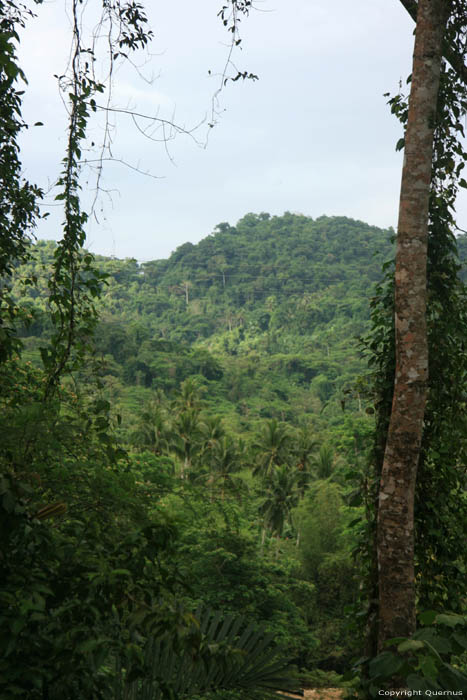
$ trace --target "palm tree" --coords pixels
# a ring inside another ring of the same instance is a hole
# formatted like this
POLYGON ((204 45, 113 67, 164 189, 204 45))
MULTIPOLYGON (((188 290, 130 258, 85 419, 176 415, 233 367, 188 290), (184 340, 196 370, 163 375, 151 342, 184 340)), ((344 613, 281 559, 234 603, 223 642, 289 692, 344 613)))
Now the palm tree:
POLYGON ((292 436, 285 424, 279 422, 275 419, 266 422, 264 426, 261 434, 253 445, 253 449, 256 454, 256 465, 254 468, 254 474, 259 474, 266 478, 271 475, 275 467, 289 462, 291 452, 292 436))
POLYGON ((117 659, 114 686, 114 697, 118 700, 161 700, 169 695, 182 700, 216 693, 215 697, 224 697, 225 691, 239 691, 248 692, 248 696, 257 700, 275 700, 290 697, 290 693, 303 696, 303 691, 299 690, 299 681, 288 659, 282 658, 274 643, 273 636, 244 618, 221 614, 208 609, 196 611, 196 619, 189 615, 195 621, 196 638, 202 640, 202 653, 193 654, 193 647, 179 649, 170 634, 152 637, 147 640, 144 651, 144 657, 146 673, 143 678, 132 679, 131 669, 124 669, 117 659))
POLYGON ((225 436, 225 428, 221 418, 217 416, 207 416, 203 422, 201 430, 203 442, 202 451, 202 458, 210 462, 214 452, 218 447, 221 441, 225 436))
POLYGON ((199 384, 197 380, 193 378, 188 378, 181 384, 180 393, 173 403, 173 408, 177 411, 189 409, 200 411, 203 405, 203 395, 205 391, 205 387, 199 384))
POLYGON ((269 530, 276 534, 277 539, 281 536, 286 522, 290 520, 291 511, 298 503, 299 498, 298 479, 298 472, 286 465, 282 465, 275 468, 271 474, 267 486, 265 497, 259 509, 264 518, 264 525, 262 537, 262 547, 264 543, 266 531, 269 530))
POLYGON ((309 427, 302 427, 299 431, 293 447, 295 467, 298 473, 298 486, 301 498, 303 496, 310 479, 311 475, 310 467, 314 464, 315 460, 314 454, 318 443, 313 438, 309 427))
POLYGON ((238 443, 228 436, 224 436, 219 442, 212 454, 211 469, 211 478, 212 482, 221 481, 221 499, 224 500, 225 493, 226 489, 239 492, 243 483, 241 478, 236 475, 242 464, 241 458, 243 445, 238 443))
POLYGON ((167 415, 160 401, 156 398, 148 402, 141 415, 138 427, 134 435, 136 444, 150 450, 156 455, 160 455, 167 451, 168 445, 168 426, 167 415))
POLYGON ((172 424, 173 437, 170 446, 171 449, 181 461, 181 479, 185 479, 192 465, 194 458, 200 453, 202 442, 202 425, 199 411, 194 408, 187 408, 179 413, 175 418, 172 424))
POLYGON ((330 477, 334 469, 335 461, 334 449, 328 444, 325 443, 321 446, 318 454, 313 461, 315 474, 320 479, 326 479, 330 477))

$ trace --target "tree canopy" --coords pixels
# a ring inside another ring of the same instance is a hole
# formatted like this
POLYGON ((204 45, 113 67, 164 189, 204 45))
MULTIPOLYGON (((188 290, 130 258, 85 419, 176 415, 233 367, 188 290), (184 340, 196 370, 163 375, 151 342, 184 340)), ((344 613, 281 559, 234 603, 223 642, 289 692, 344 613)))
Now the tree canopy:
MULTIPOLYGON (((247 214, 234 225, 224 222, 198 244, 184 243, 167 259, 143 263, 91 255, 85 248, 87 216, 80 203, 82 154, 90 121, 105 86, 94 71, 95 45, 83 45, 79 0, 71 5, 72 47, 69 72, 61 78, 70 116, 56 202, 63 207, 63 234, 59 243, 32 240, 42 192, 23 178, 18 137, 26 126, 21 116, 24 79, 17 57, 19 33, 32 10, 11 0, 0 7, 0 434, 0 696, 35 700, 130 697, 271 700, 306 684, 343 684, 354 656, 360 657, 351 686, 363 698, 402 684, 417 692, 466 689, 465 545, 462 536, 466 521, 465 291, 457 251, 465 252, 465 235, 454 238, 454 207, 465 159, 462 141, 466 90, 457 60, 465 48, 465 9, 461 3, 421 0, 417 5, 417 39, 409 103, 403 94, 390 98, 391 109, 404 125, 406 155, 394 275, 394 232, 343 217, 247 214), (421 625, 414 633, 417 598, 421 625), (379 623, 379 649, 373 644, 379 623)), ((102 5, 101 28, 107 32, 110 65, 125 59, 152 39, 141 4, 119 0, 102 5)), ((220 19, 238 46, 238 21, 252 6, 248 0, 233 0, 220 8, 220 19)), ((240 70, 231 79, 256 77, 240 70)))

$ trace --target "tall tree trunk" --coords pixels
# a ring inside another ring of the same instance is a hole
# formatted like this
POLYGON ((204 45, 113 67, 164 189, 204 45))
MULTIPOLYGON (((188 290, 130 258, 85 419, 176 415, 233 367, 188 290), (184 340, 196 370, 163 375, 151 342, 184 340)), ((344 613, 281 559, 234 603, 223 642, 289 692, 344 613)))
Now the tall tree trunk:
POLYGON ((426 280, 428 213, 432 163, 434 113, 436 109, 442 53, 442 42, 452 0, 419 0, 412 77, 401 187, 396 257, 395 292, 396 367, 392 408, 379 492, 377 546, 379 579, 379 649, 389 638, 410 635, 415 629, 414 540, 414 495, 426 399, 428 372, 428 353, 426 319, 426 280))

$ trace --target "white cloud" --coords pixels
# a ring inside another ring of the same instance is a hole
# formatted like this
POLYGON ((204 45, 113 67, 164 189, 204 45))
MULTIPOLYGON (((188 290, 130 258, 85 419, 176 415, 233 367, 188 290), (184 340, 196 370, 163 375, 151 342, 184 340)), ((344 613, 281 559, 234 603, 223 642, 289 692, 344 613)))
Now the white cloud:
MULTIPOLYGON (((234 56, 237 67, 259 73, 260 81, 228 84, 220 100, 220 122, 210 134, 208 149, 203 150, 185 136, 168 145, 177 167, 172 166, 162 145, 144 139, 126 118, 118 119, 113 148, 115 155, 166 179, 148 180, 121 165, 109 165, 104 176, 104 186, 119 193, 114 195, 112 207, 103 198, 104 210, 90 227, 89 242, 95 251, 145 259, 161 257, 186 240, 198 241, 223 219, 233 223, 248 211, 268 211, 272 213, 294 210, 315 216, 325 213, 353 216, 383 226, 396 225, 401 161, 393 149, 401 128, 389 111, 382 93, 396 90, 398 81, 410 72, 413 24, 398 1, 378 0, 263 0, 249 18, 242 21, 243 50, 234 56)), ((155 33, 152 62, 138 64, 145 76, 157 76, 152 86, 139 79, 134 71, 122 69, 116 73, 115 103, 144 112, 158 112, 161 118, 174 118, 189 128, 210 115, 211 99, 220 79, 208 76, 208 68, 215 73, 223 69, 228 39, 210 2, 147 3, 155 33)), ((52 75, 66 65, 67 37, 63 0, 38 6, 38 16, 24 37, 22 54, 31 83, 24 112, 33 120, 41 119, 47 126, 32 130, 25 136, 23 156, 27 172, 43 182, 57 174, 64 142, 64 114, 52 75)), ((457 207, 464 220, 467 209, 464 196, 457 207)), ((50 224, 43 234, 58 233, 59 216, 54 227, 50 224)), ((101 127, 93 127, 97 139, 101 127)))

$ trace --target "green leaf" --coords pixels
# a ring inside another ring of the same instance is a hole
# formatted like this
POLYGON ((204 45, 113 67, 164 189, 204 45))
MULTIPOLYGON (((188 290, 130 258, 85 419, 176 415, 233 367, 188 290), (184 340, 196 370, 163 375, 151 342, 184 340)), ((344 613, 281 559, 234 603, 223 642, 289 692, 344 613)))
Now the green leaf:
POLYGON ((396 674, 404 664, 404 660, 392 652, 386 651, 377 655, 369 664, 369 672, 370 678, 389 678, 396 674))
POLYGON ((115 577, 116 576, 124 576, 132 578, 131 577, 132 575, 130 571, 125 569, 115 569, 111 571, 111 576, 115 577))
POLYGON ((7 513, 13 513, 15 509, 16 501, 11 491, 9 490, 3 494, 2 503, 3 507, 7 513))
POLYGON ((467 693, 467 675, 463 672, 455 668, 448 664, 444 664, 439 673, 438 679, 443 688, 449 689, 451 691, 457 691, 458 693, 462 693, 462 697, 466 697, 467 693))
POLYGON ((433 624, 438 613, 437 612, 432 610, 428 610, 421 613, 420 612, 419 618, 422 625, 431 625, 433 624))
POLYGON ((452 633, 452 638, 462 649, 467 651, 467 635, 457 632, 452 633))
POLYGON ((435 690, 440 688, 439 684, 434 683, 430 680, 416 674, 409 674, 406 679, 407 685, 410 690, 419 691, 423 692, 429 690, 435 690))
POLYGON ((419 630, 413 635, 413 639, 422 640, 429 644, 440 654, 446 654, 452 652, 452 645, 450 641, 439 634, 435 628, 429 627, 431 628, 423 628, 419 630))
POLYGON ((399 652, 403 653, 408 651, 409 652, 416 651, 424 648, 426 644, 422 641, 411 639, 403 642, 399 644, 397 648, 399 652))
POLYGON ((102 642, 94 639, 90 639, 83 642, 77 645, 76 650, 79 653, 87 654, 87 653, 91 652, 99 646, 102 642))
POLYGON ((436 664, 435 659, 431 656, 427 656, 422 658, 419 663, 419 667, 424 677, 435 681, 438 673, 438 664, 436 664))
POLYGON ((448 614, 438 614, 435 620, 435 624, 445 625, 452 628, 456 627, 458 625, 462 625, 466 623, 466 619, 465 616, 457 615, 459 614, 450 613, 448 614))
POLYGON ((103 412, 108 412, 110 409, 110 405, 109 401, 102 399, 98 399, 95 404, 95 408, 94 409, 96 413, 103 412))
POLYGON ((398 151, 400 151, 404 149, 405 145, 405 138, 400 138, 397 142, 395 150, 398 151))

